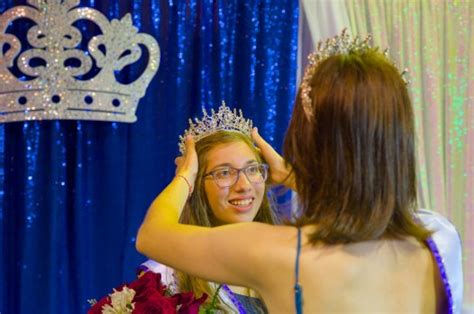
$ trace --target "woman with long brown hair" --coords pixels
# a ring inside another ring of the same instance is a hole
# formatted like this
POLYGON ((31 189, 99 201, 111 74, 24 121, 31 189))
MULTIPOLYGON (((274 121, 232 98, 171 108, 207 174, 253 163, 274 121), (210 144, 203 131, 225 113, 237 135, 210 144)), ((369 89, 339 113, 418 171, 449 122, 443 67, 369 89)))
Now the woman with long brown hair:
POLYGON ((284 145, 284 160, 253 130, 253 138, 270 167, 270 176, 273 182, 280 182, 297 191, 300 201, 300 215, 293 225, 275 226, 254 222, 235 224, 211 228, 178 224, 178 217, 186 202, 189 181, 194 184, 199 163, 192 135, 186 138, 186 151, 183 162, 177 170, 178 175, 153 202, 138 233, 136 247, 143 254, 188 273, 210 280, 250 287, 261 295, 270 313, 333 313, 434 313, 459 312, 462 298, 462 272, 459 238, 453 226, 441 216, 427 211, 419 211, 416 202, 415 142, 413 110, 404 78, 386 55, 371 47, 368 41, 352 40, 344 33, 321 46, 311 58, 311 62, 303 78, 284 145))
MULTIPOLYGON (((181 224, 210 227, 236 223, 253 221, 276 225, 278 218, 270 206, 266 182, 267 175, 267 167, 263 162, 259 152, 253 144, 251 137, 251 121, 232 112, 224 103, 215 114, 224 117, 221 124, 207 128, 207 132, 196 143, 195 147, 199 166, 192 192, 185 204, 179 220, 181 224), (240 124, 235 124, 234 120, 241 118, 240 124)), ((167 267, 152 260, 148 260, 140 266, 140 270, 156 272, 162 274, 162 281, 174 292, 183 292, 192 291, 198 298, 204 293, 208 295, 205 306, 209 306, 215 295, 214 309, 221 310, 227 313, 266 313, 265 307, 257 294, 249 288, 209 282, 198 277, 167 267)), ((197 127, 202 127, 191 122, 191 127, 187 134, 197 127)), ((183 157, 179 157, 177 161, 178 165, 183 157)), ((205 113, 203 120, 208 117, 205 113)))

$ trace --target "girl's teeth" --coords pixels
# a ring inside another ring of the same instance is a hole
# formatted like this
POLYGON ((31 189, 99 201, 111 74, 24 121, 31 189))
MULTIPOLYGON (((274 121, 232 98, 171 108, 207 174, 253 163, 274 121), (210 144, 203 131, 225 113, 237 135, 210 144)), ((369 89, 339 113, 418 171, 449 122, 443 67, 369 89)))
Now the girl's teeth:
POLYGON ((238 200, 229 202, 233 205, 240 206, 245 206, 249 205, 252 201, 252 199, 249 199, 245 200, 238 200))

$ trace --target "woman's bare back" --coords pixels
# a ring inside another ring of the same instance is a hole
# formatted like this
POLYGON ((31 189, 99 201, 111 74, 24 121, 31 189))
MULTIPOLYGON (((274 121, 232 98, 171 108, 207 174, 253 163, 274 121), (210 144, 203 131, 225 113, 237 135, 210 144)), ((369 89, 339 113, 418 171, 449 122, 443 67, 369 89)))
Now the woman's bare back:
MULTIPOLYGON (((303 243, 300 259, 300 281, 303 291, 304 313, 439 313, 444 301, 444 293, 436 264, 428 248, 413 238, 398 240, 391 239, 343 245, 322 245, 312 246, 304 243, 305 236, 311 227, 304 227, 303 232, 303 243)), ((262 296, 266 301, 270 313, 290 313, 295 311, 293 287, 296 250, 296 230, 293 228, 294 236, 281 238, 280 246, 266 257, 278 262, 265 274, 268 280, 261 292, 262 296)))

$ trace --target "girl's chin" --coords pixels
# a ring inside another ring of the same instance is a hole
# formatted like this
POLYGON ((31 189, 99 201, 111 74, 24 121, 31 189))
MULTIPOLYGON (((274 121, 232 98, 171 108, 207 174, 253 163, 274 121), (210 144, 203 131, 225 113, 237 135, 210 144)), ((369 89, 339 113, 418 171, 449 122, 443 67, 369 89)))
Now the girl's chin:
POLYGON ((222 225, 236 223, 248 222, 252 222, 254 220, 255 216, 256 215, 252 215, 248 214, 249 215, 236 214, 238 215, 234 215, 225 217, 225 219, 221 220, 219 220, 218 225, 222 225))

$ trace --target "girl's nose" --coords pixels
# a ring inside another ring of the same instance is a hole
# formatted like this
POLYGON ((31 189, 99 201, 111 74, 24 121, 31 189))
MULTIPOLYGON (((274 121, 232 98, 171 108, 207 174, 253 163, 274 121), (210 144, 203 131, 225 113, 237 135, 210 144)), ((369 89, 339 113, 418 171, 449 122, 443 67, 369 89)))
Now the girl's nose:
POLYGON ((236 191, 240 191, 244 190, 244 191, 248 190, 252 188, 252 184, 247 177, 243 171, 239 172, 237 181, 236 182, 233 187, 236 191))

